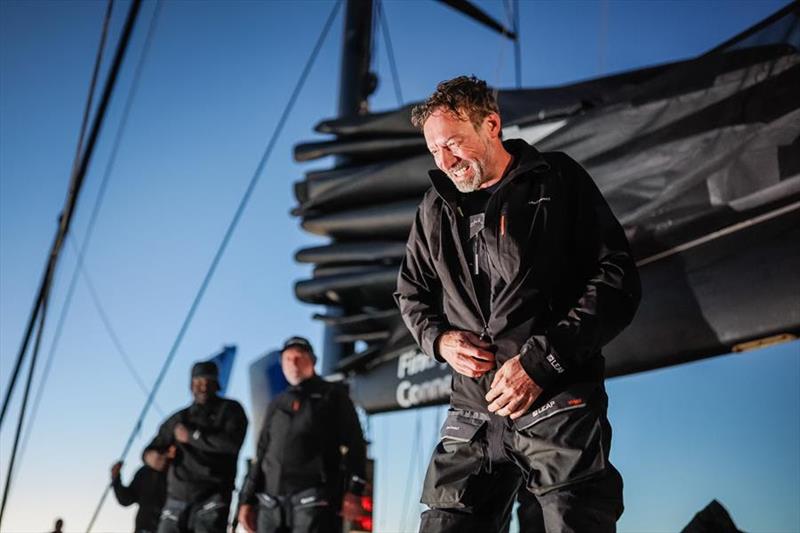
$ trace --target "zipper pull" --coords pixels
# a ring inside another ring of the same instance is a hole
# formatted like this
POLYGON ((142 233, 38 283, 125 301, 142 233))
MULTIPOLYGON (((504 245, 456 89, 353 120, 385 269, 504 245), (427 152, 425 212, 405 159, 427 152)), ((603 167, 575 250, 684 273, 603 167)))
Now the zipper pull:
POLYGON ((508 208, 507 203, 504 203, 501 211, 500 222, 500 232, 501 238, 505 236, 507 229, 507 214, 508 208))
POLYGON ((480 272, 479 265, 479 249, 477 235, 473 240, 473 272, 475 276, 479 276, 480 272))

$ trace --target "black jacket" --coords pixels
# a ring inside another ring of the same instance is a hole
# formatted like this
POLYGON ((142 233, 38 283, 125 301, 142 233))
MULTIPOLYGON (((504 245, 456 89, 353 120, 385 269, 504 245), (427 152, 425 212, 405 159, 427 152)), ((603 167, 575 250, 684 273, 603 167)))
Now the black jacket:
MULTIPOLYGON (((522 366, 536 383, 551 393, 573 382, 602 380, 605 365, 599 350, 631 322, 640 300, 640 282, 625 234, 595 184, 580 165, 563 153, 540 153, 522 140, 509 140, 503 144, 518 162, 491 196, 486 207, 483 237, 491 266, 491 293, 488 316, 484 316, 477 299, 458 230, 462 196, 442 171, 430 171, 433 187, 427 191, 418 209, 407 244, 395 295, 403 320, 424 352, 434 357, 434 342, 441 333, 455 328, 487 336, 496 348, 497 366, 520 353, 522 366)), ((476 380, 454 373, 451 403, 455 406, 485 412, 487 405, 484 397, 496 372, 492 371, 476 380)))
POLYGON ((164 452, 173 444, 177 446, 177 453, 168 470, 167 492, 169 497, 183 501, 192 502, 218 494, 229 498, 235 482, 238 455, 245 436, 248 422, 242 406, 236 401, 214 396, 204 405, 194 404, 170 416, 160 427, 157 435, 144 451, 155 450, 164 452), (174 429, 177 423, 183 423, 190 431, 190 441, 186 444, 177 442, 174 437, 174 429))
POLYGON ((147 531, 155 533, 158 527, 159 519, 166 497, 166 472, 160 472, 144 465, 136 473, 129 486, 124 486, 120 477, 114 478, 112 484, 116 498, 120 505, 127 506, 137 503, 139 507, 135 519, 135 532, 147 531))
MULTIPOLYGON (((274 496, 290 495, 302 490, 317 487, 325 487, 333 497, 332 504, 337 505, 347 478, 364 480, 366 467, 366 447, 359 421, 346 387, 340 384, 327 382, 316 375, 274 397, 268 406, 258 443, 256 457, 240 493, 240 504, 252 504, 256 502, 256 494, 262 492, 274 496), (346 447, 347 453, 342 455, 341 447, 346 447)), ((358 489, 357 484, 348 490, 358 489)))

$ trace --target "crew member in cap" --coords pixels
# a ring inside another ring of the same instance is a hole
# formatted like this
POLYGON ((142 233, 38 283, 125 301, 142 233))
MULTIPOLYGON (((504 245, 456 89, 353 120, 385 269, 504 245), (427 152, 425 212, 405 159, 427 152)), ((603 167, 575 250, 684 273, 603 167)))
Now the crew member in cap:
POLYGON ((192 368, 191 379, 192 404, 170 416, 160 427, 156 436, 143 453, 144 462, 155 469, 166 459, 171 460, 167 476, 167 499, 160 517, 158 533, 224 533, 227 527, 232 491, 234 487, 238 455, 245 436, 248 422, 244 410, 238 402, 218 396, 219 387, 217 366, 213 361, 197 362, 192 368))
POLYGON ((342 517, 353 519, 360 513, 359 496, 363 489, 366 464, 366 447, 358 418, 345 386, 325 381, 314 372, 316 359, 311 344, 303 337, 291 337, 284 344, 281 354, 282 370, 290 386, 288 390, 276 396, 268 406, 260 436, 255 460, 240 492, 239 522, 250 533, 319 533, 342 532, 342 517))

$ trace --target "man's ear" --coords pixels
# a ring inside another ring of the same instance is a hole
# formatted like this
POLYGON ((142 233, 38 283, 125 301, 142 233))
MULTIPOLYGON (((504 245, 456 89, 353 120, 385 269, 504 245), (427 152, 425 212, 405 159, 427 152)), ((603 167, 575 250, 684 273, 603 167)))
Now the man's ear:
POLYGON ((499 138, 501 132, 502 126, 501 120, 500 116, 496 113, 491 113, 484 118, 484 126, 489 134, 491 138, 499 138))

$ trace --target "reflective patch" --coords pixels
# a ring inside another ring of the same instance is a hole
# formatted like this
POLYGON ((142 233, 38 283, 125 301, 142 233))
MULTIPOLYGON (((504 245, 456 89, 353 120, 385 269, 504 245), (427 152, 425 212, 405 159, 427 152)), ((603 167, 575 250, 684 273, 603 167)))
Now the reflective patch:
POLYGON ((514 424, 517 430, 521 430, 529 428, 534 425, 555 415, 571 410, 583 408, 587 406, 586 398, 589 398, 596 389, 598 385, 594 384, 586 384, 558 394, 545 403, 516 420, 514 424))

